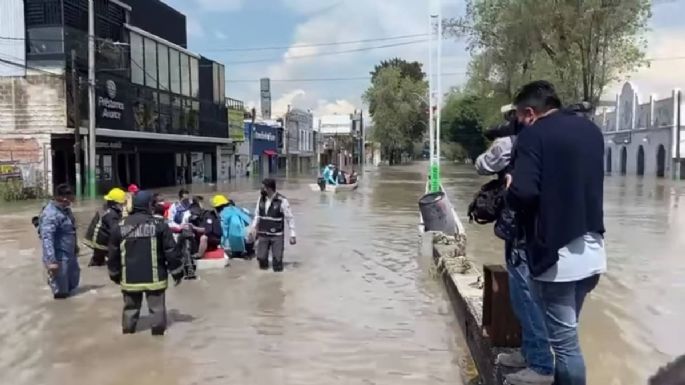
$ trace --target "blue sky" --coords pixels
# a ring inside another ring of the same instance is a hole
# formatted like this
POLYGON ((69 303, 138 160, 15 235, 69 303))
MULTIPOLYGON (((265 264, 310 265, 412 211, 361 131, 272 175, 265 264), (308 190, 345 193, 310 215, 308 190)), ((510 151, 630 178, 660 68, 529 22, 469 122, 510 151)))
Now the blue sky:
MULTIPOLYGON (((427 46, 425 42, 344 54, 294 59, 293 56, 312 55, 420 40, 422 37, 322 47, 296 47, 297 45, 355 41, 426 33, 429 8, 434 11, 437 0, 165 0, 171 5, 186 14, 188 20, 189 46, 191 50, 225 63, 227 68, 227 94, 251 104, 258 104, 259 84, 255 80, 265 76, 274 79, 272 86, 273 110, 275 114, 283 111, 288 104, 305 109, 310 108, 318 113, 347 113, 356 108, 363 108, 360 96, 369 84, 368 80, 356 80, 329 82, 279 82, 275 80, 292 79, 364 77, 380 60, 397 56, 423 62, 427 57, 427 46), (276 50, 251 52, 227 52, 220 49, 235 48, 274 47, 291 47, 276 50), (234 62, 264 60, 264 62, 239 64, 234 62)), ((681 21, 685 12, 685 0, 655 0, 649 38, 649 57, 685 56, 685 24, 681 21)), ((642 94, 655 93, 663 96, 676 86, 685 86, 685 60, 654 61, 650 67, 630 76, 642 94)), ((463 42, 451 40, 444 44, 443 70, 453 74, 444 78, 444 88, 462 84, 469 57, 463 42)), ((444 17, 456 16, 463 12, 463 0, 442 0, 444 17)), ((611 95, 619 85, 612 85, 606 94, 611 95)))

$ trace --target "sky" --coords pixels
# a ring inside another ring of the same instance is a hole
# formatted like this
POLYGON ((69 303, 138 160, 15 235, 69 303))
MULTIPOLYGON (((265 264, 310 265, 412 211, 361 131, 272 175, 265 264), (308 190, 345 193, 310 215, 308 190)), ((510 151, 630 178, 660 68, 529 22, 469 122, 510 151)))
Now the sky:
MULTIPOLYGON (((370 84, 369 73, 380 60, 397 57, 426 63, 428 55, 428 15, 436 12, 438 0, 164 0, 186 15, 190 50, 226 64, 227 96, 244 101, 249 106, 259 107, 259 78, 271 77, 273 117, 281 115, 289 105, 296 108, 313 110, 317 115, 337 113, 346 114, 358 109, 366 109, 360 97, 370 84), (348 80, 306 81, 302 79, 342 79, 348 80), (278 48, 266 50, 241 50, 265 47, 278 48), (359 42, 359 40, 379 39, 374 41, 359 42)), ((650 22, 648 58, 661 58, 685 55, 685 26, 680 15, 685 15, 685 0, 654 0, 653 15, 650 22)), ((685 60, 653 60, 651 65, 627 77, 636 85, 643 100, 653 93, 661 97, 669 95, 674 87, 685 87, 685 60)), ((450 37, 443 44, 443 90, 464 84, 469 58, 465 42, 450 37)), ((443 17, 456 17, 464 13, 464 0, 441 0, 443 17)), ((608 86, 606 96, 610 101, 620 89, 620 83, 608 86)))

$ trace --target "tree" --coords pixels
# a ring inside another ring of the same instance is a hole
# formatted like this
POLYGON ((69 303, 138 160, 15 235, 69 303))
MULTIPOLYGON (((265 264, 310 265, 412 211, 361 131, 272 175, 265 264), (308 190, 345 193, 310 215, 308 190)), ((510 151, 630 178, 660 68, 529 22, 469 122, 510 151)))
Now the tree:
MULTIPOLYGON (((388 68, 394 68, 399 69, 401 78, 409 78, 418 81, 423 81, 425 78, 425 74, 422 70, 422 64, 418 62, 407 62, 406 60, 398 58, 394 58, 389 60, 384 60, 379 64, 375 66, 373 71, 371 73, 371 82, 374 82, 381 70, 388 68)), ((372 116, 375 111, 375 102, 371 101, 369 105, 369 111, 372 116)))
POLYGON ((489 91, 511 99, 515 91, 523 84, 533 79, 546 78, 554 83, 560 95, 567 103, 583 100, 597 103, 607 85, 644 64, 645 42, 644 38, 650 13, 650 0, 644 0, 467 0, 467 12, 464 18, 445 21, 446 29, 453 34, 467 37, 472 57, 469 73, 469 86, 489 91))
POLYGON ((375 140, 380 143, 382 152, 388 156, 391 164, 397 164, 403 151, 411 151, 414 142, 420 141, 425 131, 424 125, 421 121, 423 115, 424 103, 417 95, 424 95, 427 91, 427 85, 425 81, 402 76, 400 69, 391 66, 380 69, 371 86, 365 93, 363 97, 366 102, 375 106, 372 116, 374 123, 374 130, 373 135, 375 140))
MULTIPOLYGON (((442 124, 445 128, 442 133, 442 139, 452 143, 459 144, 466 156, 473 160, 485 150, 487 144, 483 134, 483 118, 484 114, 483 110, 488 104, 483 98, 473 95, 454 92, 448 96, 442 115, 443 117, 442 124)), ((452 154, 452 157, 464 157, 464 153, 452 154)))

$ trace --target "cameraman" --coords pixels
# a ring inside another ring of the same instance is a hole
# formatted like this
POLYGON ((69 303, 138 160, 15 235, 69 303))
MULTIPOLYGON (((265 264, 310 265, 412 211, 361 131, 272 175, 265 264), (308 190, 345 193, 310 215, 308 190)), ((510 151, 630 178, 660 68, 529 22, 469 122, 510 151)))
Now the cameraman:
MULTIPOLYGON (((522 344, 520 352, 498 354, 497 364, 512 368, 522 369, 505 377, 510 385, 526 384, 553 384, 554 360, 551 352, 543 316, 538 298, 532 293, 530 283, 531 276, 526 261, 526 255, 522 243, 516 239, 517 232, 513 223, 513 213, 505 205, 495 225, 495 234, 505 240, 505 258, 508 272, 510 300, 513 309, 521 325, 522 333, 522 344)), ((516 119, 516 110, 512 104, 501 108, 506 123, 487 131, 485 135, 492 143, 488 150, 476 159, 475 166, 479 175, 497 175, 504 184, 504 175, 513 169, 512 154, 515 150, 515 139, 521 128, 516 119)))

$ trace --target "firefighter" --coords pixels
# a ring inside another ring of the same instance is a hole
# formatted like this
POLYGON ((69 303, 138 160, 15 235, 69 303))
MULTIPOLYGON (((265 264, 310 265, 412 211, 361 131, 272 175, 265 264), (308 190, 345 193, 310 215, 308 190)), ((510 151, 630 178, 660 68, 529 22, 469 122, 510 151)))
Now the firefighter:
POLYGON ((152 335, 163 335, 167 327, 166 316, 165 293, 168 286, 168 276, 171 275, 176 284, 180 283, 183 276, 183 268, 181 259, 169 227, 162 218, 153 216, 153 194, 147 191, 140 191, 133 197, 132 213, 113 229, 109 246, 108 270, 111 280, 121 286, 124 302, 122 322, 122 330, 125 335, 135 333, 143 297, 146 298, 152 322, 152 335))
POLYGON ((108 194, 104 196, 105 202, 104 206, 96 212, 87 230, 84 242, 85 245, 93 249, 93 254, 88 266, 101 266, 105 265, 108 249, 109 239, 112 228, 118 224, 122 217, 122 213, 126 200, 126 194, 121 188, 113 188, 108 194))

